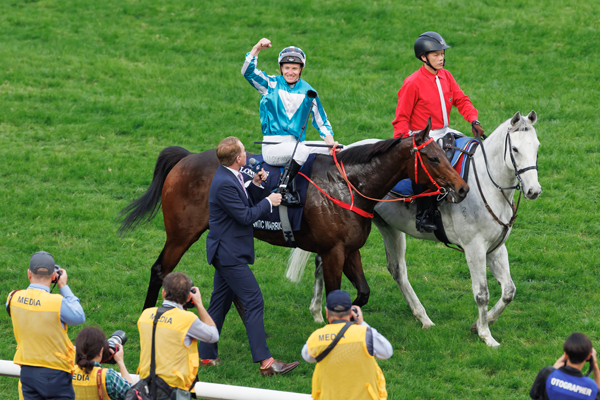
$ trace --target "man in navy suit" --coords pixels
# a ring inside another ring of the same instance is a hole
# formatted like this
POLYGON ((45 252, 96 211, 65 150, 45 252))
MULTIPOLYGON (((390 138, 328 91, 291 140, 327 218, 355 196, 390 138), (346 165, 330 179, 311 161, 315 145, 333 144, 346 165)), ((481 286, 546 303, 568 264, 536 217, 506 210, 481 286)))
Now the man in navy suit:
MULTIPOLYGON (((262 294, 258 284, 248 264, 254 264, 254 250, 253 223, 281 203, 281 194, 272 193, 267 196, 268 192, 259 185, 266 180, 266 173, 262 170, 254 176, 252 183, 245 187, 239 169, 246 164, 246 154, 243 144, 235 137, 228 137, 220 142, 216 150, 220 164, 212 181, 209 193, 209 231, 206 248, 208 263, 215 267, 214 286, 208 312, 213 319, 220 334, 226 315, 236 294, 244 306, 245 325, 252 355, 253 362, 261 362, 260 371, 263 376, 287 373, 299 365, 298 361, 288 364, 273 359, 267 346, 263 318, 264 304, 262 294)), ((211 366, 220 364, 217 343, 199 342, 199 353, 202 365, 211 366)))

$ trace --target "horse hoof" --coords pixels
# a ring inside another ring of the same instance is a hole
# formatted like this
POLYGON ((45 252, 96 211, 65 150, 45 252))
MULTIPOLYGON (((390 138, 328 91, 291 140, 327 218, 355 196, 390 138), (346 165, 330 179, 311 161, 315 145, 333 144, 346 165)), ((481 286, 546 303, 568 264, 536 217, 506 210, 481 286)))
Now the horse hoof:
POLYGON ((477 326, 477 322, 476 322, 474 323, 473 323, 470 329, 471 332, 475 334, 479 333, 478 332, 477 326))
POLYGON ((434 326, 436 325, 432 322, 430 321, 426 323, 423 323, 422 329, 424 330, 428 330, 433 326, 434 326))
POLYGON ((323 323, 324 321, 322 314, 317 314, 319 315, 313 315, 314 321, 317 323, 323 323))
POLYGON ((495 339, 491 338, 487 338, 489 339, 484 339, 484 343, 485 342, 487 346, 494 348, 498 348, 500 347, 500 343, 498 343, 495 339))

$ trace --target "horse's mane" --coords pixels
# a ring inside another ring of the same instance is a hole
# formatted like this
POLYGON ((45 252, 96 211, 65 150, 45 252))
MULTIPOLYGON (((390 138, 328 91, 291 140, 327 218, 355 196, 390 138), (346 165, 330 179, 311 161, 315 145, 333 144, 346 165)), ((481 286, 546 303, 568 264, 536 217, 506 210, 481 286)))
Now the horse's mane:
POLYGON ((388 151, 395 146, 400 143, 401 139, 397 138, 385 140, 371 144, 367 144, 349 148, 341 152, 337 155, 337 159, 347 164, 362 164, 370 162, 374 158, 379 156, 388 151))

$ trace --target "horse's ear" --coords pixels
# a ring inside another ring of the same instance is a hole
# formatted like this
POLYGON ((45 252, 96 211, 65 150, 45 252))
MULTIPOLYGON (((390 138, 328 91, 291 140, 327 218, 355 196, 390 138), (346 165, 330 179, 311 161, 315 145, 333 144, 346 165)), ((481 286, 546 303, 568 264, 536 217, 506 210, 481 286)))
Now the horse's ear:
POLYGON ((510 122, 511 126, 515 126, 520 120, 521 119, 521 115, 520 112, 517 111, 512 118, 510 122))
POLYGON ((417 133, 414 134, 415 142, 415 144, 419 145, 425 141, 426 141, 429 136, 429 132, 430 132, 432 126, 431 117, 429 117, 428 120, 426 127, 422 130, 417 133))
POLYGON ((531 123, 533 126, 537 121, 537 113, 533 110, 532 110, 527 117, 527 118, 531 123))

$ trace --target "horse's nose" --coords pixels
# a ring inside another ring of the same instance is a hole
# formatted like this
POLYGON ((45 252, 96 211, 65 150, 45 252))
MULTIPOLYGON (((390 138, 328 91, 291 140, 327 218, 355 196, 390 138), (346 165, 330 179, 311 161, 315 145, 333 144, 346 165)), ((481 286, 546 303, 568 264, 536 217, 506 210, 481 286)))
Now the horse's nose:
POLYGON ((532 188, 531 188, 527 191, 526 196, 528 199, 533 200, 537 198, 541 193, 541 188, 538 190, 536 190, 532 188))
POLYGON ((468 185, 463 185, 458 189, 457 193, 460 198, 463 199, 465 198, 469 191, 469 189, 468 185))

